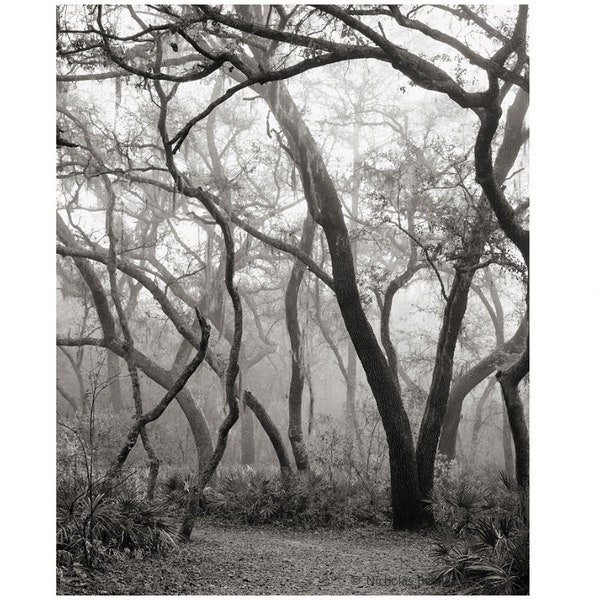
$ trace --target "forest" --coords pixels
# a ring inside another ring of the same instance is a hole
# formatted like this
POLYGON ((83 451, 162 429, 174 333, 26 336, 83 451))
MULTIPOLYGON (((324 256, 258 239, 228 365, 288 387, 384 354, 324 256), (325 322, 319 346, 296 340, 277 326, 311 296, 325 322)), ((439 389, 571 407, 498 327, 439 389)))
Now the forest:
POLYGON ((56 585, 58 594, 218 595, 229 594, 529 594, 529 57, 528 5, 71 5, 56 6, 56 585))

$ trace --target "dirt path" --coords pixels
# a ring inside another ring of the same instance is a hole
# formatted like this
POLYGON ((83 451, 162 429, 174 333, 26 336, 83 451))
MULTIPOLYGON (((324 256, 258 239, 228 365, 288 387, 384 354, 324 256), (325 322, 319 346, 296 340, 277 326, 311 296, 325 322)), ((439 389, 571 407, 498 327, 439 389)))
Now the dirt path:
POLYGON ((281 594, 296 595, 305 594, 438 594, 444 592, 427 582, 433 562, 429 554, 432 542, 431 536, 418 533, 394 532, 382 527, 367 527, 351 530, 335 530, 301 531, 262 526, 244 527, 200 521, 190 543, 165 558, 111 561, 104 573, 84 574, 80 577, 65 580, 60 592, 66 594, 126 595, 133 594, 176 595, 281 594))

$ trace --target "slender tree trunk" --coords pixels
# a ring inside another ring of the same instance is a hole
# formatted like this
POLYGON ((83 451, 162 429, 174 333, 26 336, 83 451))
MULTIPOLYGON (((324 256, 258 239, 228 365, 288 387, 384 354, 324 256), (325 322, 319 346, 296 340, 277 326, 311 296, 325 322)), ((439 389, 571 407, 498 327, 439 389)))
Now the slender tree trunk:
MULTIPOLYGON (((107 475, 107 479, 114 479, 121 469, 130 453, 136 443, 141 431, 147 424, 152 422, 159 418, 177 395, 205 358, 210 332, 210 326, 198 312, 198 317, 202 327, 202 340, 200 348, 194 358, 187 366, 158 404, 154 408, 137 418, 126 437, 125 442, 112 464, 107 475)), ((133 354, 139 365, 138 353, 134 351, 133 354)), ((113 347, 119 344, 116 342, 112 342, 113 347)))
MULTIPOLYGON (((288 434, 297 469, 304 472, 310 468, 310 463, 303 436, 302 417, 302 399, 305 377, 304 372, 302 350, 302 339, 298 314, 298 298, 300 286, 307 267, 297 259, 293 266, 292 271, 285 294, 286 323, 291 347, 291 376, 288 396, 289 406, 289 430, 288 434)), ((307 254, 311 253, 316 225, 312 217, 308 214, 304 221, 300 245, 302 250, 307 254)))
POLYGON ((247 398, 243 391, 243 383, 245 380, 245 373, 240 373, 238 398, 241 399, 241 453, 241 465, 250 466, 254 465, 256 461, 255 450, 255 433, 253 412, 248 408, 246 400, 247 398))
POLYGON ((240 295, 234 282, 235 266, 235 244, 230 219, 222 214, 209 195, 200 188, 193 188, 177 169, 167 131, 167 114, 170 97, 164 91, 161 83, 157 80, 153 84, 160 103, 158 128, 165 154, 166 163, 178 191, 186 196, 195 198, 200 201, 221 230, 226 254, 224 279, 227 290, 231 300, 234 318, 234 328, 225 376, 225 394, 228 408, 228 412, 219 429, 217 441, 212 457, 206 467, 198 474, 189 494, 184 517, 179 533, 181 540, 189 541, 196 519, 200 494, 214 473, 223 456, 226 447, 229 432, 239 418, 239 407, 236 392, 236 383, 239 372, 239 361, 243 329, 243 310, 240 295))
POLYGON ((467 305, 469 291, 474 271, 470 270, 456 270, 452 286, 447 300, 442 327, 440 332, 432 381, 419 434, 416 453, 419 476, 420 490, 423 498, 430 497, 433 487, 434 463, 442 425, 446 409, 452 375, 454 352, 467 305))
MULTIPOLYGON (((104 347, 121 357, 124 357, 123 346, 116 338, 115 325, 108 302, 106 293, 94 269, 86 258, 73 257, 74 262, 90 290, 104 336, 104 347)), ((203 467, 211 456, 213 451, 209 427, 201 410, 196 404, 188 390, 184 387, 177 395, 177 401, 182 409, 190 425, 196 446, 199 470, 203 467)), ((183 371, 187 357, 192 349, 192 345, 184 338, 174 363, 173 369, 169 372, 150 360, 144 355, 136 351, 136 363, 148 377, 166 390, 171 389, 183 371)), ((73 235, 59 215, 57 215, 57 237, 70 248, 77 248, 77 243, 73 235)), ((153 294, 157 294, 157 290, 151 287, 145 279, 142 284, 153 294)), ((197 335, 193 338, 199 349, 201 344, 201 337, 197 335)), ((129 274, 134 277, 139 275, 136 270, 132 270, 129 274)), ((120 269, 123 266, 117 261, 120 269)), ((162 299, 156 298, 159 303, 162 299)), ((95 260, 101 260, 100 256, 95 260)))
MULTIPOLYGON (((356 436, 357 443, 360 443, 356 410, 357 361, 357 356, 350 337, 347 343, 347 366, 346 389, 345 406, 346 436, 349 453, 352 448, 352 440, 356 436)), ((353 128, 352 146, 353 158, 351 197, 351 217, 355 219, 358 215, 358 204, 360 191, 361 173, 360 136, 361 127, 359 119, 354 121, 353 128)), ((358 248, 356 237, 352 237, 351 248, 355 269, 357 260, 358 248)), ((358 114, 362 111, 361 103, 359 100, 358 114)))
POLYGON ((115 414, 120 414, 124 408, 122 398, 121 382, 120 377, 121 377, 119 361, 119 357, 109 350, 107 356, 107 371, 109 382, 110 380, 109 386, 110 402, 112 409, 115 414))
MULTIPOLYGON (((64 387, 57 381, 56 388, 58 392, 59 392, 72 408, 75 415, 77 415, 79 408, 77 401, 72 395, 68 393, 64 387)), ((69 411, 67 411, 67 418, 69 415, 69 411)))
POLYGON ((262 405, 252 393, 246 390, 244 394, 246 406, 252 411, 263 428, 270 440, 279 462, 281 473, 284 477, 291 474, 291 467, 285 446, 280 433, 277 427, 268 414, 262 405))
POLYGON ((462 408, 464 400, 468 394, 497 368, 509 360, 511 356, 522 351, 525 343, 527 331, 527 324, 525 318, 511 339, 497 348, 454 382, 450 391, 439 442, 439 452, 449 460, 455 458, 456 437, 462 413, 462 408))
POLYGON ((483 422, 483 410, 486 402, 493 389, 494 385, 496 384, 496 380, 492 378, 486 386, 477 404, 471 434, 471 458, 472 462, 476 462, 477 451, 480 432, 483 422))
MULTIPOLYGON (((81 370, 81 362, 82 356, 79 351, 83 349, 78 349, 77 354, 77 359, 73 358, 71 355, 66 349, 61 347, 60 349, 67 358, 75 374, 77 380, 79 396, 79 402, 81 406, 81 410, 85 413, 87 413, 89 409, 89 405, 82 373, 81 370)), ((80 335, 84 335, 85 327, 82 327, 80 331, 80 335)), ((87 320, 87 309, 86 311, 86 317, 84 320, 84 325, 87 320)))
MULTIPOLYGON (((110 292, 118 317, 124 339, 123 350, 130 377, 135 410, 135 420, 140 420, 143 415, 143 405, 137 365, 134 356, 134 340, 129 326, 129 322, 121 301, 117 279, 116 254, 117 237, 114 228, 114 213, 116 197, 110 181, 107 176, 103 177, 108 195, 108 203, 106 217, 106 227, 109 243, 107 266, 109 274, 110 292)), ((160 466, 160 462, 151 442, 146 428, 143 424, 139 429, 139 435, 141 439, 149 460, 149 469, 146 498, 152 502, 160 466)))

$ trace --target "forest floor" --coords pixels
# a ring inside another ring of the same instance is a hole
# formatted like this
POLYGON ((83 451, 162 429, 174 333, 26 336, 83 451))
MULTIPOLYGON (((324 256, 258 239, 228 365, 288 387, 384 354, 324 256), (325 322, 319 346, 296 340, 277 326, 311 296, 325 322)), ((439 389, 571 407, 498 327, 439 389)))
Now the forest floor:
POLYGON ((430 552, 434 541, 432 532, 394 532, 385 526, 363 526, 345 530, 333 529, 304 530, 272 526, 242 526, 203 519, 198 522, 190 543, 164 557, 140 559, 110 559, 102 571, 78 570, 63 577, 57 594, 76 595, 288 595, 352 594, 356 595, 441 594, 448 592, 430 582, 430 573, 435 564, 430 552))

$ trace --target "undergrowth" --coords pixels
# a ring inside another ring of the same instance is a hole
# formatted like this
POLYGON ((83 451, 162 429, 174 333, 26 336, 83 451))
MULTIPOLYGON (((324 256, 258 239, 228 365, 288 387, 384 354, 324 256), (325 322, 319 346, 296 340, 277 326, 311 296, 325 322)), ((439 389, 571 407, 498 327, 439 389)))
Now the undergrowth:
POLYGON ((176 529, 168 518, 168 506, 163 503, 149 502, 143 499, 143 493, 134 485, 122 485, 115 489, 106 490, 103 485, 91 485, 83 478, 68 478, 58 482, 57 489, 57 566, 59 571, 78 565, 91 568, 100 568, 108 556, 119 554, 130 556, 163 553, 177 545, 176 529))
MULTIPOLYGON (((201 500, 201 507, 205 514, 235 522, 254 524, 273 523, 308 527, 329 526, 342 528, 362 523, 379 523, 389 518, 389 499, 385 490, 366 489, 363 483, 323 475, 312 471, 305 474, 297 473, 284 479, 278 472, 256 471, 250 468, 235 468, 223 472, 214 478, 205 490, 201 500)), ((183 507, 190 477, 180 473, 172 473, 162 484, 163 493, 173 503, 183 507)))
POLYGON ((503 473, 494 477, 484 472, 459 472, 451 465, 446 471, 439 474, 435 491, 427 507, 433 514, 439 526, 438 539, 433 552, 440 565, 434 574, 435 580, 463 594, 510 595, 529 594, 529 538, 527 497, 518 488, 513 480, 503 473))

